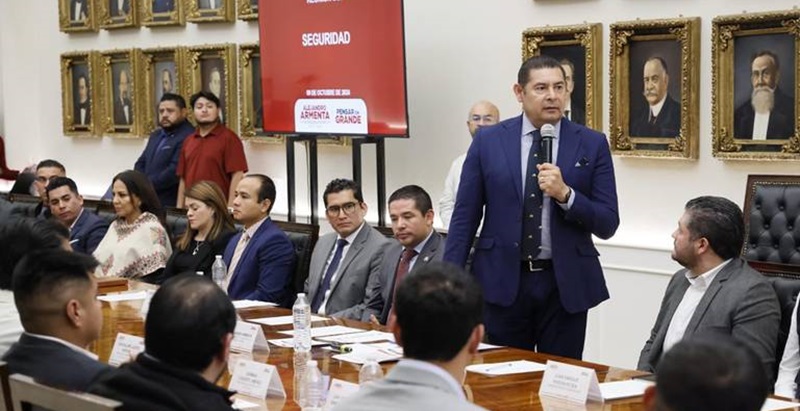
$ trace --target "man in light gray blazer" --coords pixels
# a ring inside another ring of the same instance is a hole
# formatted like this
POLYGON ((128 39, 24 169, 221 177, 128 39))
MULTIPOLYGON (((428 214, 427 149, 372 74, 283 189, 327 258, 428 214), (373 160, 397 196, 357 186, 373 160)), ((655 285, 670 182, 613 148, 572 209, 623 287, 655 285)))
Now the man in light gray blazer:
POLYGON ((761 274, 751 268, 740 256, 744 238, 744 224, 742 212, 737 205, 724 198, 705 196, 689 201, 674 233, 674 249, 671 257, 685 267, 674 275, 668 286, 650 336, 641 353, 637 368, 649 372, 656 371, 662 355, 683 338, 695 335, 711 333, 730 335, 754 351, 762 362, 767 377, 772 380, 774 373, 776 348, 780 319, 779 303, 773 288, 761 274))
POLYGON ((335 179, 328 184, 323 194, 327 217, 334 231, 321 237, 313 249, 308 277, 303 287, 311 302, 312 312, 337 317, 360 320, 367 302, 371 296, 366 293, 371 278, 378 276, 385 248, 389 241, 382 234, 364 222, 367 209, 360 187, 354 181, 343 179, 335 179))
POLYGON ((415 185, 408 185, 397 190, 389 196, 388 205, 393 232, 396 239, 388 246, 384 255, 380 275, 375 277, 368 287, 368 293, 371 297, 361 320, 385 325, 392 307, 394 294, 398 283, 415 268, 422 266, 432 261, 441 261, 444 253, 445 245, 445 238, 433 229, 434 212, 430 195, 422 188, 415 185))
POLYGON ((483 299, 481 289, 472 277, 456 266, 442 262, 433 262, 418 268, 399 284, 396 296, 395 309, 390 317, 389 324, 397 342, 403 347, 404 357, 382 380, 370 382, 334 407, 333 411, 381 411, 385 410, 434 411, 475 411, 484 409, 469 402, 464 393, 462 386, 465 376, 465 367, 470 364, 484 334, 483 317, 483 299))

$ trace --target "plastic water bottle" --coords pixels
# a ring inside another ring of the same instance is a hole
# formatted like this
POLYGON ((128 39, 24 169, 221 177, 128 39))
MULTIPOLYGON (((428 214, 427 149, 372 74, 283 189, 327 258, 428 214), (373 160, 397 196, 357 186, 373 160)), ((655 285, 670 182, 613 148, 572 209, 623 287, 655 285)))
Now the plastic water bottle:
POLYGON ((216 255, 216 258, 212 266, 212 280, 219 286, 224 289, 224 285, 225 279, 227 272, 227 267, 223 259, 223 255, 216 255))
POLYGON ((292 309, 294 334, 293 341, 294 350, 297 351, 307 352, 311 350, 311 309, 306 297, 305 293, 298 293, 297 298, 292 309))
POLYGON ((324 405, 324 394, 325 387, 323 386, 324 382, 322 375, 317 365, 317 361, 311 360, 307 362, 304 378, 303 391, 301 394, 300 403, 302 411, 320 411, 324 405))
POLYGON ((378 380, 382 379, 384 375, 381 367, 374 356, 369 356, 367 360, 362 366, 359 373, 359 384, 362 385, 369 382, 378 380))
POLYGON ((294 370, 293 387, 294 387, 293 394, 293 399, 295 403, 300 404, 300 400, 304 393, 305 375, 308 361, 310 361, 312 357, 310 352, 306 352, 294 351, 293 356, 293 366, 294 370))

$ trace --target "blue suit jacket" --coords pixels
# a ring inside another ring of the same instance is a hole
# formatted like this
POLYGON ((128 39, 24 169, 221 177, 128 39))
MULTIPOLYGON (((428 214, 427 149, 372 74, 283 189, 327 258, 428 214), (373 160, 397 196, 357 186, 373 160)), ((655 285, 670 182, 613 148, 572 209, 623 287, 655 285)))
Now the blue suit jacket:
MULTIPOLYGON (((456 202, 448 234, 444 259, 461 266, 465 265, 484 207, 483 228, 476 244, 472 271, 482 285, 486 302, 504 306, 512 305, 517 295, 521 268, 520 247, 523 211, 522 195, 521 146, 522 117, 518 116, 487 128, 481 128, 470 146, 463 168, 456 202)), ((599 254, 592 241, 592 234, 604 239, 612 236, 619 225, 618 207, 613 166, 608 143, 602 134, 562 118, 561 124, 557 165, 560 169, 565 183, 571 187, 574 201, 570 209, 565 211, 552 200, 550 228, 553 266, 562 305, 568 312, 575 313, 587 310, 609 297, 598 258, 599 254)))
MULTIPOLYGON (((228 286, 228 294, 232 300, 257 300, 271 302, 284 306, 288 300, 289 285, 295 264, 295 253, 294 248, 287 235, 267 218, 261 225, 249 241, 244 250, 228 286)), ((224 260, 229 267, 233 254, 242 235, 241 231, 229 241, 224 253, 224 260)))
POLYGON ((157 129, 151 134, 144 151, 135 163, 134 169, 145 174, 152 183, 163 207, 174 207, 177 203, 177 194, 179 182, 176 172, 179 157, 183 143, 186 137, 193 133, 195 129, 190 122, 185 121, 176 127, 166 143, 156 152, 157 147, 160 140, 161 128, 157 129))
POLYGON ((70 241, 73 251, 91 255, 105 235, 110 225, 106 221, 90 211, 85 209, 75 223, 70 233, 70 241))

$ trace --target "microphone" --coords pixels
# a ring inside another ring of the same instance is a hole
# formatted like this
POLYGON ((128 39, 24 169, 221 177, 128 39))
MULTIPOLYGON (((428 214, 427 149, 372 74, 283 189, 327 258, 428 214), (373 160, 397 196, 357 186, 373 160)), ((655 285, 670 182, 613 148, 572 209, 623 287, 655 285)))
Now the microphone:
POLYGON ((553 163, 553 155, 552 151, 553 145, 553 140, 555 137, 555 127, 551 124, 545 124, 541 127, 540 131, 542 139, 541 143, 541 147, 542 163, 553 163))

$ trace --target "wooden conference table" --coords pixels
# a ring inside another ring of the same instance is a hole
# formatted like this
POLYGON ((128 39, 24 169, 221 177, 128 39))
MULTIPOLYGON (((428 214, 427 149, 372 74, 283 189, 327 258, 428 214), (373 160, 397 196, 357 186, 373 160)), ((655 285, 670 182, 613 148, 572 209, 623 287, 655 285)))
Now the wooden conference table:
MULTIPOLYGON (((644 410, 641 397, 603 403, 588 403, 584 406, 576 406, 558 402, 552 403, 546 399, 544 405, 537 394, 543 373, 538 372, 496 377, 488 377, 473 373, 467 373, 464 389, 470 400, 490 410, 604 410, 625 411, 644 410)), ((103 303, 104 323, 100 339, 92 348, 99 356, 101 361, 108 361, 117 333, 125 333, 140 336, 144 336, 143 319, 139 312, 143 300, 103 303)), ((490 363, 524 359, 542 363, 552 359, 595 369, 600 382, 625 380, 645 373, 639 371, 625 370, 602 365, 510 348, 503 348, 481 352, 474 358, 474 363, 490 363)), ((301 410, 294 400, 293 350, 270 345, 270 353, 253 353, 253 360, 276 365, 287 395, 286 400, 269 398, 265 401, 257 401, 251 398, 243 399, 261 404, 261 410, 301 410)), ((342 380, 358 383, 359 365, 333 359, 331 351, 315 347, 311 355, 317 361, 323 373, 342 380)), ((291 310, 279 308, 251 308, 239 310, 240 316, 244 319, 291 315, 291 310)), ((323 325, 340 325, 368 330, 372 329, 386 331, 383 327, 350 320, 328 319, 323 325)), ((265 326, 263 328, 267 339, 288 337, 276 331, 291 329, 292 325, 274 326, 265 326)), ((226 372, 220 383, 226 387, 231 376, 226 372)), ((152 286, 131 283, 131 288, 141 289, 152 286)), ((383 363, 385 373, 396 363, 383 363)), ((314 322, 315 327, 323 324, 314 322)))

